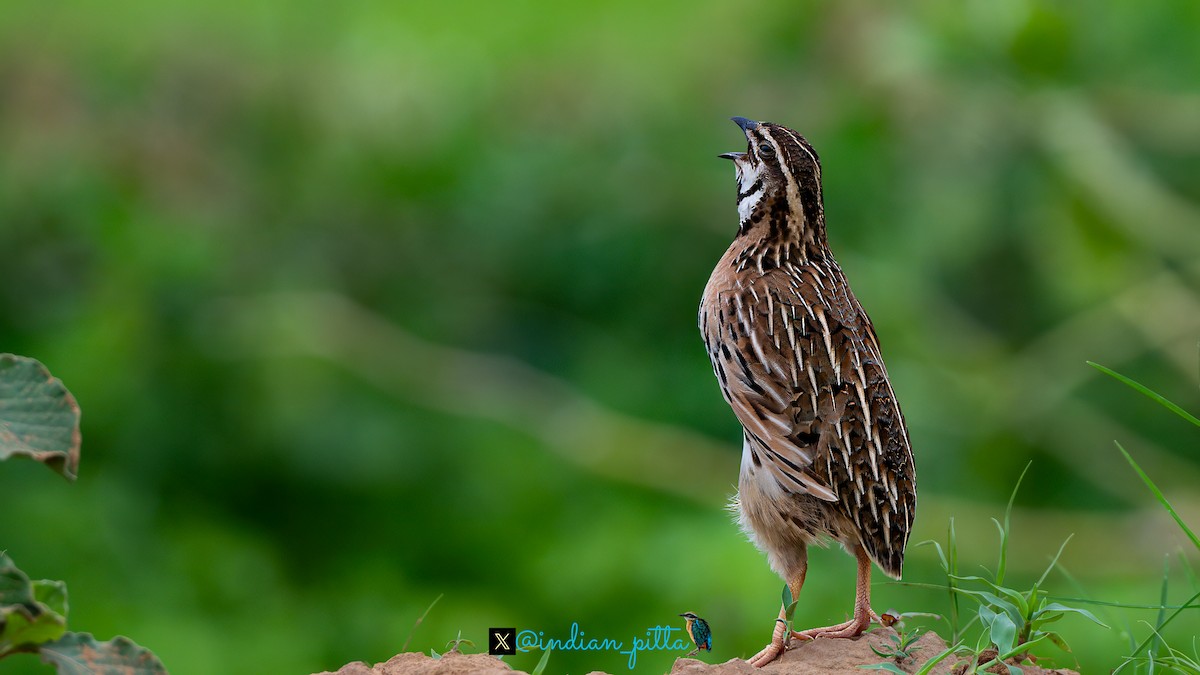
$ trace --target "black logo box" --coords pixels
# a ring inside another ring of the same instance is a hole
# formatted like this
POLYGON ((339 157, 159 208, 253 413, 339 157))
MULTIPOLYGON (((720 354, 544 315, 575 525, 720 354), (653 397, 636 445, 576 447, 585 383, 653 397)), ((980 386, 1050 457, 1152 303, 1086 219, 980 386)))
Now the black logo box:
POLYGON ((516 651, 516 632, 515 628, 489 628, 488 635, 488 653, 491 655, 515 655, 516 651))

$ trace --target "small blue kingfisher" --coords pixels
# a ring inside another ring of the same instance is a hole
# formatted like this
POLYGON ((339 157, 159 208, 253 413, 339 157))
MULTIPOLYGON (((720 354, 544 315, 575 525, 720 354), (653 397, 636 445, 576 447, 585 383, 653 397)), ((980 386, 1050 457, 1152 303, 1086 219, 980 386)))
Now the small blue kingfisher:
POLYGON ((686 631, 697 648, 685 655, 688 657, 692 656, 702 649, 711 651, 712 641, 712 634, 708 623, 694 613, 689 612, 678 615, 686 619, 686 631))

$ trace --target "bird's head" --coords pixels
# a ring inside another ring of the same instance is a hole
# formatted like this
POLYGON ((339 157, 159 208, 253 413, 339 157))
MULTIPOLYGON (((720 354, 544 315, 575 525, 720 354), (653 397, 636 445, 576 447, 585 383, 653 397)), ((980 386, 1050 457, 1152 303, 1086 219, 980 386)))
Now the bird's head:
POLYGON ((741 128, 748 142, 747 151, 723 153, 719 157, 734 160, 738 187, 738 208, 742 232, 761 222, 791 229, 795 234, 798 228, 823 229, 823 215, 820 162, 816 152, 803 136, 788 128, 769 122, 757 122, 741 117, 732 117, 733 121, 741 128))
POLYGON ((686 612, 678 615, 690 621, 694 621, 699 618, 697 615, 691 612, 686 612))

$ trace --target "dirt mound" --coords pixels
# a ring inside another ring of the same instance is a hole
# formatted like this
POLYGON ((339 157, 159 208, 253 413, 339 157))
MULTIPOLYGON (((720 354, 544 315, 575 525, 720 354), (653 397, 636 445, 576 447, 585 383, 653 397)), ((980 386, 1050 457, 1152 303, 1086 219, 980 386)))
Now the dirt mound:
MULTIPOLYGON (((679 658, 668 675, 863 675, 865 671, 858 666, 882 663, 887 660, 873 652, 872 646, 883 651, 894 644, 888 639, 891 630, 875 630, 856 639, 820 639, 795 646, 780 658, 761 669, 755 669, 742 659, 732 659, 722 664, 710 664, 695 659, 679 658)), ((350 663, 335 672, 325 672, 317 675, 523 675, 499 659, 485 654, 469 654, 447 653, 437 660, 423 653, 404 653, 373 667, 361 662, 350 663)), ((914 673, 926 662, 946 649, 946 643, 936 634, 926 633, 917 641, 912 658, 893 662, 906 673, 914 673)), ((1020 667, 1025 675, 1079 675, 1070 669, 1051 670, 1029 665, 1020 667)), ((954 675, 956 663, 954 658, 949 658, 932 669, 932 675, 954 675)), ((607 675, 596 671, 588 675, 607 675)))
POLYGON ((520 675, 504 662, 486 654, 470 654, 448 653, 437 659, 423 653, 401 653, 384 662, 371 667, 362 662, 351 662, 335 672, 325 672, 317 675, 510 675, 520 675))
MULTIPOLYGON (((881 663, 889 660, 874 653, 871 647, 884 651, 894 644, 886 638, 894 633, 889 630, 875 630, 855 639, 820 639, 804 643, 793 643, 793 647, 782 656, 761 669, 755 669, 743 660, 736 659, 720 664, 708 664, 691 659, 678 659, 669 675, 842 675, 862 675, 867 672, 858 666, 881 663)), ((894 663, 907 673, 915 672, 927 661, 945 650, 946 645, 935 633, 925 633, 917 642, 913 650, 913 658, 894 663)), ((944 662, 933 668, 932 675, 950 675, 952 665, 944 662)))

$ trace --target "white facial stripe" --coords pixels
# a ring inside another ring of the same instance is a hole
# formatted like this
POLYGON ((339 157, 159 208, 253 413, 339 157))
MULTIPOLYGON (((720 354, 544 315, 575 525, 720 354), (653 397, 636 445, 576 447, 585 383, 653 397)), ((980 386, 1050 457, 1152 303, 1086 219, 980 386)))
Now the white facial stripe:
POLYGON ((739 194, 746 194, 738 201, 738 211, 740 220, 744 222, 748 220, 753 211, 764 195, 765 189, 762 185, 750 192, 761 175, 761 164, 750 160, 745 161, 736 161, 736 166, 738 189, 739 194))
POLYGON ((763 197, 764 188, 760 188, 747 196, 738 203, 738 211, 740 222, 745 222, 749 220, 754 210, 763 197))
MULTIPOLYGON (((784 170, 783 172, 787 181, 787 188, 786 193, 790 211, 795 214, 800 214, 804 219, 804 211, 802 207, 798 183, 790 171, 784 170)), ((775 156, 782 165, 784 161, 783 149, 771 134, 764 134, 765 138, 774 148, 775 152, 775 156)), ((781 127, 775 127, 777 128, 787 130, 781 127)))

